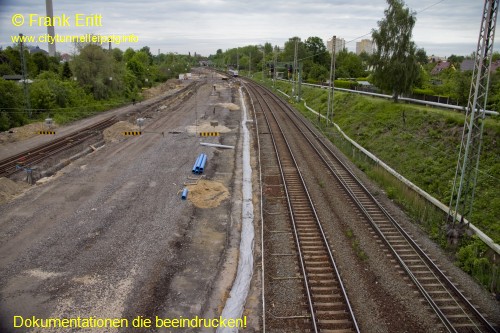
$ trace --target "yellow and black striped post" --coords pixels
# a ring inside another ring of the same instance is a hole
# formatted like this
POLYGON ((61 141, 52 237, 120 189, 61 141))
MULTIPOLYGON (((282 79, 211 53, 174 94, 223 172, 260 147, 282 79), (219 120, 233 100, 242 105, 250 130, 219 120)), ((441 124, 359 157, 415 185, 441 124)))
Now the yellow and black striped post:
POLYGON ((37 131, 34 133, 41 135, 54 135, 57 133, 54 131, 37 131))
POLYGON ((123 132, 123 135, 128 136, 135 136, 142 135, 142 132, 140 131, 130 131, 126 132, 123 132))
POLYGON ((220 134, 220 132, 200 132, 199 135, 202 136, 219 136, 220 134))

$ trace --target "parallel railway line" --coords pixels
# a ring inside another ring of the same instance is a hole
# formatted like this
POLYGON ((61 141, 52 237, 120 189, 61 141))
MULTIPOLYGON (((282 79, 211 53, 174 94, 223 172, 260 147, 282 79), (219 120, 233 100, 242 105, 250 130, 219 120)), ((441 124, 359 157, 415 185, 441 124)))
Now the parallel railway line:
MULTIPOLYGON (((258 100, 266 100, 266 104, 273 103, 275 121, 293 123, 294 131, 289 131, 288 136, 300 135, 301 139, 307 141, 311 149, 322 162, 327 169, 329 174, 336 179, 350 200, 391 254, 394 259, 416 287, 441 322, 445 330, 451 332, 497 332, 494 328, 458 289, 426 253, 371 194, 355 175, 334 153, 312 127, 287 104, 265 89, 247 80, 246 85, 252 96, 258 100)), ((315 246, 320 241, 317 237, 307 245, 315 246)), ((297 181, 292 180, 293 191, 296 191, 297 181)), ((287 170, 290 164, 286 160, 283 164, 287 170)), ((273 125, 273 133, 278 130, 278 125, 273 125)), ((278 134, 283 137, 286 142, 285 134, 278 134)), ((300 239, 300 231, 296 237, 300 239)), ((280 148, 280 155, 284 154, 280 148)))
MULTIPOLYGON (((61 137, 22 152, 11 156, 0 161, 0 177, 8 177, 20 171, 16 166, 21 166, 25 168, 33 167, 42 161, 48 158, 80 144, 91 137, 101 134, 103 130, 119 121, 120 117, 115 115, 61 137)), ((192 92, 194 84, 190 84, 175 93, 155 102, 148 106, 139 108, 136 113, 127 113, 126 116, 134 118, 138 116, 144 117, 149 113, 156 111, 159 104, 172 100, 172 105, 175 107, 192 92), (181 99, 174 99, 179 96, 181 99)))
POLYGON ((7 177, 19 171, 16 165, 21 165, 24 167, 30 167, 49 157, 75 146, 88 139, 100 133, 106 128, 118 121, 116 117, 112 116, 99 122, 81 129, 77 131, 51 141, 7 158, 0 161, 0 177, 7 177))
MULTIPOLYGON (((266 125, 269 130, 276 153, 287 206, 289 210, 288 218, 291 226, 291 231, 295 242, 300 274, 303 279, 304 287, 309 315, 309 322, 312 332, 360 332, 357 324, 331 250, 303 178, 287 140, 283 133, 270 105, 270 101, 255 88, 249 85, 249 91, 257 103, 265 118, 266 125)), ((293 320, 302 316, 296 316, 287 318, 293 320)))

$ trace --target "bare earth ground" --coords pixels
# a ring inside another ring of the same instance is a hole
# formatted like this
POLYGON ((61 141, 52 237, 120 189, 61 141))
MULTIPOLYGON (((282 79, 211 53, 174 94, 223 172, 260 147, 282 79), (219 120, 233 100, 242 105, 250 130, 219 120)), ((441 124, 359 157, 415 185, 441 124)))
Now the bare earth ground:
MULTIPOLYGON (((131 321, 138 316, 170 318, 177 316, 189 317, 219 314, 234 276, 233 264, 237 261, 236 241, 229 238, 237 234, 240 214, 233 199, 239 195, 233 184, 236 175, 235 160, 240 150, 225 150, 201 146, 200 142, 221 143, 238 146, 240 111, 232 111, 216 103, 232 103, 232 90, 229 85, 214 78, 198 89, 197 97, 191 97, 177 110, 166 108, 147 121, 145 129, 151 133, 136 137, 121 138, 115 142, 109 139, 104 147, 76 161, 60 171, 54 179, 33 187, 24 194, 0 206, 0 332, 13 332, 13 316, 45 318, 69 318, 95 316, 99 318, 127 318, 131 321), (201 206, 181 199, 178 193, 192 177, 191 167, 201 151, 209 155, 204 180, 220 192, 201 200, 201 206), (197 137, 186 128, 195 124, 195 114, 199 121, 215 121, 231 130, 218 137, 197 137), (212 82, 217 82, 217 95, 211 96, 212 82), (227 270, 219 273, 228 257, 227 270)), ((119 331, 114 329, 85 330, 99 333, 119 331)), ((37 332, 21 327, 14 332, 37 332)), ((121 331, 156 331, 130 328, 121 331)))

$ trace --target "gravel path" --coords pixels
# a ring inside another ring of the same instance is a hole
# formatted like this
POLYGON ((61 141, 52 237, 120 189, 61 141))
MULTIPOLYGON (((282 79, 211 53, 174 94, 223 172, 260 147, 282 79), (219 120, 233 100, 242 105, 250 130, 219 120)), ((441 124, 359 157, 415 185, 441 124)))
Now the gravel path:
MULTIPOLYGON (((205 152, 208 156, 206 178, 222 182, 233 196, 234 150, 220 152, 216 149, 200 146, 200 141, 229 144, 237 139, 239 112, 221 108, 212 113, 213 103, 231 103, 231 88, 221 82, 217 96, 211 97, 211 82, 202 81, 196 96, 187 99, 176 109, 166 107, 147 119, 144 130, 152 133, 111 143, 64 168, 53 180, 33 188, 22 196, 0 207, 0 332, 11 332, 13 316, 48 318, 70 317, 127 318, 131 321, 138 316, 170 318, 177 316, 189 317, 200 316, 208 312, 212 298, 218 307, 223 299, 213 290, 218 278, 219 270, 230 256, 229 238, 231 226, 232 207, 231 200, 225 200, 217 208, 197 209, 188 201, 181 201, 178 192, 191 175, 191 168, 198 153, 205 152), (237 131, 225 137, 201 138, 185 131, 186 127, 196 123, 195 116, 200 120, 216 120, 221 124, 237 131)), ((220 290, 230 287, 230 278, 220 290)), ((117 331, 117 329, 97 330, 91 332, 117 331)), ((24 332, 28 329, 16 329, 15 332, 24 332)))

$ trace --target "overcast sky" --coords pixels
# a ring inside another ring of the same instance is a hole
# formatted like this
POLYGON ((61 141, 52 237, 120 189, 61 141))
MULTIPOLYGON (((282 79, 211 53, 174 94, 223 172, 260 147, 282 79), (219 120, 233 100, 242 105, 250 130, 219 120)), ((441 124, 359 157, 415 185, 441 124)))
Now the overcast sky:
MULTIPOLYGON (((267 42, 281 46, 291 37, 298 36, 303 39, 316 35, 325 41, 333 35, 345 39, 348 50, 355 51, 356 42, 363 38, 371 38, 370 31, 377 27, 377 21, 383 18, 387 4, 385 0, 256 0, 250 1, 232 0, 53 0, 54 16, 69 16, 70 27, 54 27, 57 35, 83 35, 89 33, 104 35, 110 34, 123 35, 135 34, 139 42, 119 45, 122 51, 129 47, 137 49, 147 45, 155 55, 159 48, 162 53, 172 52, 208 55, 215 53, 218 48, 224 50, 240 46, 263 44, 267 42), (75 14, 91 15, 102 14, 101 26, 75 27, 75 14)), ((406 5, 417 14, 417 22, 412 35, 418 47, 424 48, 428 55, 448 56, 452 54, 469 55, 476 49, 484 1, 478 0, 405 0, 406 5)), ((29 27, 29 14, 35 14, 41 16, 45 15, 45 0, 0 0, 0 47, 12 45, 11 36, 20 34, 39 36, 47 33, 46 27, 35 24, 29 27), (25 19, 24 25, 19 27, 14 26, 12 19, 14 14, 22 14, 25 19)), ((56 46, 58 52, 70 52, 74 49, 71 43, 61 43, 56 46)), ((33 43, 47 50, 47 43, 33 43)), ((498 51, 500 47, 497 42, 494 49, 498 51)))

